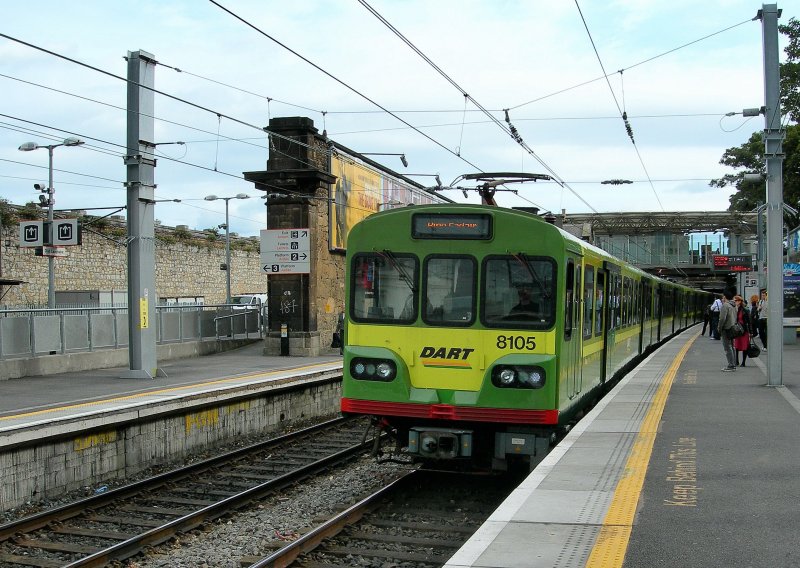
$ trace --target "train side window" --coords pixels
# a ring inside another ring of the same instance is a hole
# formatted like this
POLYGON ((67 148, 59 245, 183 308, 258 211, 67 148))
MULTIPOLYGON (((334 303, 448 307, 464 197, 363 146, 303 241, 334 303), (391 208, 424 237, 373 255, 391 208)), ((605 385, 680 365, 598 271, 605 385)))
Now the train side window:
POLYGON ((601 335, 603 331, 603 313, 605 302, 605 290, 606 276, 604 272, 598 270, 597 275, 597 279, 595 293, 595 316, 594 332, 595 336, 601 335))
POLYGON ((592 336, 593 325, 592 318, 593 313, 594 287, 594 267, 586 264, 585 268, 584 277, 583 300, 584 300, 582 333, 585 340, 592 336))
POLYGON ((565 313, 564 334, 565 340, 570 340, 572 336, 573 322, 573 305, 575 285, 575 277, 576 271, 573 259, 569 259, 567 264, 566 273, 565 313))
POLYGON ((471 325, 475 319, 476 263, 475 258, 463 256, 447 256, 437 255, 425 258, 423 273, 425 303, 422 312, 423 321, 430 325, 471 325))

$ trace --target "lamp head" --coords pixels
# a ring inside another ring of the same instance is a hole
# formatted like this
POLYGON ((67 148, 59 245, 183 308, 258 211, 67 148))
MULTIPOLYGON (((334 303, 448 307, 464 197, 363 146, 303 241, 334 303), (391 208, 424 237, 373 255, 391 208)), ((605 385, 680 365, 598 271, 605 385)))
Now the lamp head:
POLYGON ((63 145, 68 146, 77 146, 81 145, 85 143, 84 141, 76 137, 70 137, 68 138, 67 138, 63 141, 63 145))
POLYGON ((32 142, 27 142, 22 144, 17 148, 21 151, 30 151, 38 149, 39 147, 36 143, 32 142))
POLYGON ((218 197, 217 196, 212 194, 204 197, 204 200, 209 201, 213 201, 218 199, 218 197))
POLYGON ((239 193, 235 196, 237 200, 238 199, 248 199, 251 197, 248 195, 243 193, 239 193))

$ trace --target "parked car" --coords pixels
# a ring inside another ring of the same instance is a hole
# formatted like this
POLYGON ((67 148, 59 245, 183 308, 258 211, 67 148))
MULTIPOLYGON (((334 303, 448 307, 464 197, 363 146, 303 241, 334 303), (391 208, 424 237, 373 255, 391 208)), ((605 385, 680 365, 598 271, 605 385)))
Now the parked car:
POLYGON ((242 294, 240 295, 235 295, 231 297, 231 304, 233 304, 233 310, 238 310, 249 309, 256 310, 267 304, 267 294, 242 294))

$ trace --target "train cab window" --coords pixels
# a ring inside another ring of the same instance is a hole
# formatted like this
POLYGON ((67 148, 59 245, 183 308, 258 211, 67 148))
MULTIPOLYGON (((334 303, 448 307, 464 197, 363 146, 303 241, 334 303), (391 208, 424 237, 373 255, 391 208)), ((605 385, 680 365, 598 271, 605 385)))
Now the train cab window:
POLYGON ((583 302, 584 300, 583 315, 583 323, 582 330, 583 338, 587 339, 592 336, 593 326, 592 320, 594 309, 593 310, 594 292, 594 267, 586 264, 584 275, 583 302))
POLYGON ((418 269, 418 262, 415 256, 392 253, 388 251, 356 255, 352 261, 351 274, 352 278, 350 316, 356 322, 410 323, 416 320, 418 269))
POLYGON ((473 257, 457 256, 437 256, 427 257, 424 262, 423 275, 425 301, 422 310, 423 321, 430 325, 471 325, 475 320, 476 262, 473 257))
POLYGON ((500 257, 495 256, 485 258, 483 268, 483 290, 481 314, 482 322, 488 327, 505 327, 539 329, 549 329, 555 322, 555 296, 556 288, 555 263, 551 258, 533 257, 520 254, 500 257))

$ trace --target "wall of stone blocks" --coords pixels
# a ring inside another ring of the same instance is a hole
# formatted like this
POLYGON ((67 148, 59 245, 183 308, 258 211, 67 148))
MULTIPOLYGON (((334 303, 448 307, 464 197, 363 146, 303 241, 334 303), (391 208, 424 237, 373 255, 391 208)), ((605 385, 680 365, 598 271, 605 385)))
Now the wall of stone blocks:
POLYGON ((271 434, 306 420, 338 415, 341 386, 340 380, 325 380, 305 385, 290 385, 259 396, 213 406, 196 408, 146 421, 113 427, 107 426, 101 430, 76 432, 69 437, 55 440, 40 440, 33 444, 0 451, 0 510, 6 510, 46 498, 56 498, 70 492, 85 488, 90 491, 112 480, 122 481, 153 466, 178 465, 191 454, 206 451, 213 447, 230 447, 239 437, 271 434))

